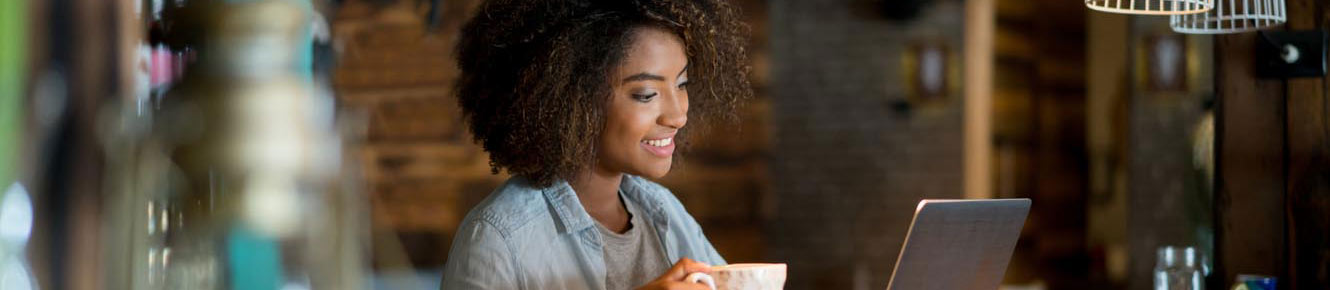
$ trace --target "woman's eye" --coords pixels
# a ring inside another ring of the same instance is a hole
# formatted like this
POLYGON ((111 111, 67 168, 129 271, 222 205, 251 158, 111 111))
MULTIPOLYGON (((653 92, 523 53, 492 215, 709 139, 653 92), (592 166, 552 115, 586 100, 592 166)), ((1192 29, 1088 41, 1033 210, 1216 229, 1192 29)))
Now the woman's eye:
POLYGON ((682 89, 686 90, 688 85, 690 84, 690 81, 684 81, 677 86, 681 89, 682 89))
POLYGON ((632 94, 632 97, 636 100, 640 102, 647 102, 651 100, 653 98, 658 95, 658 93, 652 92, 653 93, 645 94, 632 94))

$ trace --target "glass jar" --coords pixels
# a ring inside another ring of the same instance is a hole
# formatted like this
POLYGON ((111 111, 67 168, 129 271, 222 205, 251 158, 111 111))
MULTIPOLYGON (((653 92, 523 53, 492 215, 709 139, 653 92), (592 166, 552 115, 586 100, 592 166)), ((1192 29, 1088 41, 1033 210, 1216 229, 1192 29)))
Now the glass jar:
POLYGON ((1204 288, 1205 273, 1203 267, 1206 261, 1204 256, 1194 247, 1163 246, 1157 249, 1157 259, 1154 271, 1154 290, 1200 290, 1204 288))

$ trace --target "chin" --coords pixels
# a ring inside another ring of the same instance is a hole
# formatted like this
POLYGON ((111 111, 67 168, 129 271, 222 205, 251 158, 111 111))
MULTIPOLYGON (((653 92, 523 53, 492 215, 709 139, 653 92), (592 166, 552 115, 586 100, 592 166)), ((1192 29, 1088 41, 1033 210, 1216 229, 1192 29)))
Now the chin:
POLYGON ((650 164, 641 169, 637 175, 653 179, 658 179, 662 178, 667 175, 670 171, 672 166, 672 160, 668 160, 659 164, 650 164))

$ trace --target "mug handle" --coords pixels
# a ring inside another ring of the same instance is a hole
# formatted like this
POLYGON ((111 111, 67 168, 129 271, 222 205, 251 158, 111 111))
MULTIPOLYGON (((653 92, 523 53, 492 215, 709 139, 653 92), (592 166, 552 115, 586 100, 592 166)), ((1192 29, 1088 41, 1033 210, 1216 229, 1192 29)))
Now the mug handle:
POLYGON ((695 272, 685 277, 684 280, 689 283, 699 283, 707 285, 709 289, 716 290, 715 282, 713 277, 705 273, 699 272, 695 272))

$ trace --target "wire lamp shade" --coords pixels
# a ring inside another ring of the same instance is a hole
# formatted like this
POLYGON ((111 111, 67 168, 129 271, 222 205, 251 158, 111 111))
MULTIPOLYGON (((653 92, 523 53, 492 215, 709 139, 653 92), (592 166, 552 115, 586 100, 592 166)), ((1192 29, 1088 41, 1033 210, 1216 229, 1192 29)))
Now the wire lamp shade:
POLYGON ((1217 34, 1247 32, 1282 24, 1286 21, 1285 0, 1214 0, 1214 9, 1203 13, 1171 16, 1170 25, 1175 32, 1194 34, 1217 34))
POLYGON ((1176 15, 1201 13, 1210 10, 1216 1, 1228 1, 1226 0, 1085 0, 1086 6, 1091 9, 1107 12, 1143 15, 1176 15))

